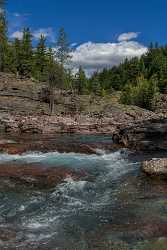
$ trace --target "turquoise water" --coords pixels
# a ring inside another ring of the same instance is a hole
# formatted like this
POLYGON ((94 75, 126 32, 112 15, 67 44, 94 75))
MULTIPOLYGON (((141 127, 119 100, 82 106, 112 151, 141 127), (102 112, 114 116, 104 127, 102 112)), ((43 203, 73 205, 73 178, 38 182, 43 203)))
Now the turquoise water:
MULTIPOLYGON (((154 181, 152 181, 141 173, 140 166, 140 160, 134 159, 130 155, 131 153, 124 149, 113 152, 106 152, 104 148, 96 149, 98 154, 87 155, 72 152, 68 153, 48 152, 50 153, 32 152, 28 152, 22 155, 16 155, 0 154, 0 162, 4 164, 12 163, 23 164, 37 164, 37 168, 43 165, 55 168, 58 167, 64 167, 78 171, 82 170, 86 172, 87 176, 74 181, 71 177, 67 177, 64 182, 51 189, 35 189, 24 186, 18 188, 12 180, 1 181, 0 188, 0 232, 6 230, 13 232, 15 236, 7 240, 0 240, 0 249, 13 249, 26 250, 30 249, 49 250, 62 250, 111 249, 119 250, 124 249, 148 249, 159 250, 167 249, 167 243, 166 239, 167 233, 167 212, 166 183, 154 181)), ((112 141, 110 137, 72 137, 62 136, 59 141, 86 142, 91 143, 105 141, 108 143, 112 141)))

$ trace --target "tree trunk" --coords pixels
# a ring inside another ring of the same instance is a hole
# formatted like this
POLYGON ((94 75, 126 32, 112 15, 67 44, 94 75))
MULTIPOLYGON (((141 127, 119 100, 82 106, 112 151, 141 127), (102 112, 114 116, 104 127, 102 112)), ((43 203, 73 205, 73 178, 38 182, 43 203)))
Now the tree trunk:
POLYGON ((51 116, 54 112, 54 90, 52 87, 50 90, 50 100, 49 104, 50 114, 51 116))

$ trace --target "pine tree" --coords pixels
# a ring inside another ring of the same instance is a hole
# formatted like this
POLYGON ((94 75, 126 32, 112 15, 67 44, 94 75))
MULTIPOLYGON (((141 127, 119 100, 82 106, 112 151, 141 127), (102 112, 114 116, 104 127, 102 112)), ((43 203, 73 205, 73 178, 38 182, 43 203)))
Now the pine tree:
POLYGON ((21 52, 22 54, 21 41, 17 38, 16 38, 13 43, 14 57, 14 59, 15 71, 17 75, 20 73, 22 67, 21 63, 22 65, 22 56, 21 52))
POLYGON ((5 71, 14 73, 18 72, 16 70, 15 58, 15 54, 14 45, 13 43, 9 43, 7 47, 7 49, 5 53, 5 71))
POLYGON ((96 95, 101 95, 101 90, 102 90, 99 78, 99 74, 96 72, 95 72, 92 78, 93 79, 89 79, 89 87, 88 87, 90 92, 91 92, 96 95))
POLYGON ((57 49, 56 54, 56 58, 58 59, 58 63, 59 62, 63 65, 67 63, 67 62, 70 58, 70 51, 68 39, 67 35, 64 29, 65 28, 60 28, 57 41, 56 45, 57 49))
POLYGON ((19 54, 20 54, 20 67, 18 68, 19 72, 19 74, 23 77, 31 77, 32 71, 33 50, 32 49, 32 35, 29 28, 27 28, 23 30, 23 38, 21 42, 21 50, 19 54))
POLYGON ((51 64, 50 64, 49 68, 48 77, 49 86, 50 98, 49 96, 50 102, 50 106, 49 104, 50 110, 51 115, 54 111, 55 95, 55 90, 56 88, 60 88, 60 87, 62 84, 63 78, 62 69, 61 65, 55 62, 51 64))
POLYGON ((4 71, 6 67, 6 55, 8 47, 7 31, 7 27, 5 11, 5 2, 6 4, 5 0, 0 0, 0 71, 4 71))
POLYGON ((46 51, 47 65, 47 72, 49 72, 50 68, 51 67, 52 67, 55 62, 55 57, 54 52, 52 48, 50 48, 46 51))
POLYGON ((80 65, 78 72, 75 77, 75 89, 77 90, 78 94, 83 94, 85 89, 86 89, 87 81, 85 73, 81 66, 80 65))
POLYGON ((39 79, 37 80, 42 80, 42 81, 46 80, 47 70, 47 53, 46 44, 46 39, 42 34, 40 38, 40 39, 34 54, 33 74, 35 78, 39 79))

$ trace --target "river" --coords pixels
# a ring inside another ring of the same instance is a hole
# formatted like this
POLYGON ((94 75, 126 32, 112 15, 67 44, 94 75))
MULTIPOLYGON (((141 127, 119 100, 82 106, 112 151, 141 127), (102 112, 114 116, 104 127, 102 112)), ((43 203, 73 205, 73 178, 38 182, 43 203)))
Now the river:
MULTIPOLYGON (((23 185, 18 187, 11 179, 0 182, 0 250, 30 250, 86 250, 88 249, 93 250, 97 249, 102 250, 153 250, 163 250, 167 249, 167 183, 162 181, 152 180, 146 176, 141 171, 141 162, 145 156, 138 157, 125 149, 111 151, 102 148, 96 148, 97 154, 87 154, 71 152, 65 153, 60 153, 56 151, 48 152, 27 152, 21 155, 11 155, 4 153, 0 153, 0 164, 31 164, 46 165, 51 168, 64 167, 71 170, 78 171, 83 171, 87 175, 77 180, 68 175, 58 186, 51 188, 34 188, 23 185)), ((62 136, 58 139, 70 145, 70 141, 78 143, 86 142, 90 143, 95 142, 112 143, 112 137, 92 136, 62 136)))

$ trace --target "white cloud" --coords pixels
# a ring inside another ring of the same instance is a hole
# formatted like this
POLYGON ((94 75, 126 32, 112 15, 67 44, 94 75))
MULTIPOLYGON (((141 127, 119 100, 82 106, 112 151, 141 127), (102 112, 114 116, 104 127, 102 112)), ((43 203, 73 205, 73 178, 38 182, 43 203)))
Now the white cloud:
POLYGON ((69 46, 72 48, 76 47, 78 44, 79 43, 73 43, 69 46))
MULTIPOLYGON (((40 29, 33 31, 32 34, 34 39, 37 40, 42 36, 40 35, 44 35, 47 38, 52 42, 56 41, 55 40, 54 33, 52 29, 53 28, 40 28, 40 29)), ((23 35, 23 32, 18 30, 17 30, 11 34, 10 37, 11 38, 15 38, 22 39, 23 35)))
POLYGON ((4 11, 1 7, 0 9, 0 14, 3 14, 4 12, 4 11))
POLYGON ((83 44, 79 46, 71 53, 72 57, 72 62, 74 69, 76 69, 80 66, 82 66, 85 70, 87 74, 88 75, 89 75, 95 71, 99 70, 99 71, 103 69, 104 67, 108 68, 119 64, 124 60, 127 58, 138 57, 139 57, 143 54, 146 53, 147 49, 146 47, 139 43, 134 41, 123 41, 125 42, 111 43, 96 43, 88 42, 83 44))
POLYGON ((33 34, 34 39, 38 40, 41 36, 42 35, 49 39, 51 42, 55 42, 54 32, 52 28, 41 28, 39 29, 34 31, 33 34))
POLYGON ((18 38, 20 41, 23 37, 23 32, 21 31, 17 31, 13 32, 10 36, 10 37, 16 39, 14 38, 18 38))
POLYGON ((118 42, 127 41, 134 39, 138 37, 140 33, 138 32, 129 32, 127 33, 123 33, 118 36, 118 42))

